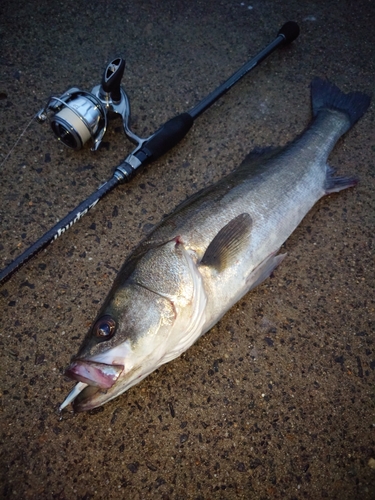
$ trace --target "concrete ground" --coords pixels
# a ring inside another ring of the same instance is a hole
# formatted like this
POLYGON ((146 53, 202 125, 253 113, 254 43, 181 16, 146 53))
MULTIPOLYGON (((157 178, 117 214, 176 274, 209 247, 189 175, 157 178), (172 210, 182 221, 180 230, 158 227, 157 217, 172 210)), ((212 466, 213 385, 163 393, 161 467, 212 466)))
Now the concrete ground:
MULTIPOLYGON (((89 90, 98 83, 110 59, 122 54, 128 61, 123 83, 131 99, 134 131, 145 137, 176 114, 189 109, 273 39, 285 20, 298 21, 302 34, 291 46, 278 50, 195 122, 193 129, 175 149, 142 171, 131 183, 117 188, 70 230, 20 270, 0 289, 1 309, 1 499, 312 499, 369 500, 375 498, 375 478, 374 211, 375 164, 374 106, 337 145, 329 160, 342 173, 359 175, 358 187, 321 199, 285 244, 288 256, 271 278, 232 308, 217 325, 180 358, 164 366, 123 395, 94 411, 74 415, 69 407, 60 419, 56 411, 73 384, 63 378, 63 371, 80 344, 125 257, 156 222, 190 194, 228 173, 256 146, 283 145, 301 132, 311 118, 309 83, 314 76, 326 77, 345 91, 358 90, 369 93, 375 90, 375 3, 369 0, 309 1, 143 1, 77 0, 28 2, 3 0, 1 7, 0 101, 1 163, 33 115, 54 95, 74 86, 89 90)), ((124 137, 119 120, 111 122, 101 150, 73 152, 56 141, 49 126, 32 123, 0 170, 1 269, 112 175, 113 169, 133 148, 124 137)))

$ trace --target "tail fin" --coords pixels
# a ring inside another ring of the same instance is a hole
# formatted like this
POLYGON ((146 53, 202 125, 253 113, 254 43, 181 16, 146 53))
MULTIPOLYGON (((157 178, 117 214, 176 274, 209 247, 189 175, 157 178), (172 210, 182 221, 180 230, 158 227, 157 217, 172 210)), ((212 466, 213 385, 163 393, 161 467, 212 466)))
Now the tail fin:
POLYGON ((371 98, 372 97, 360 92, 353 92, 346 94, 341 91, 338 87, 317 77, 311 81, 311 93, 313 113, 315 117, 321 109, 325 108, 334 109, 346 113, 350 121, 350 126, 352 126, 364 115, 370 104, 371 98))

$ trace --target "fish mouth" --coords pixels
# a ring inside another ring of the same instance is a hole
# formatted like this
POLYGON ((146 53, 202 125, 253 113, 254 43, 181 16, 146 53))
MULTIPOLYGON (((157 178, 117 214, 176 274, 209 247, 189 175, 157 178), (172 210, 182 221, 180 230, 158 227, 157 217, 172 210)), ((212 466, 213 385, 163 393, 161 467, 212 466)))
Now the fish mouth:
POLYGON ((108 364, 80 359, 75 359, 65 371, 65 375, 71 379, 78 382, 59 408, 60 411, 71 403, 73 404, 73 409, 77 411, 87 410, 98 405, 93 402, 90 405, 90 401, 97 393, 105 393, 108 389, 112 388, 124 370, 124 365, 108 364))
POLYGON ((94 361, 90 361, 79 359, 75 359, 65 371, 65 375, 70 378, 79 382, 82 382, 88 385, 104 389, 108 389, 113 386, 124 369, 124 365, 111 365, 94 361))

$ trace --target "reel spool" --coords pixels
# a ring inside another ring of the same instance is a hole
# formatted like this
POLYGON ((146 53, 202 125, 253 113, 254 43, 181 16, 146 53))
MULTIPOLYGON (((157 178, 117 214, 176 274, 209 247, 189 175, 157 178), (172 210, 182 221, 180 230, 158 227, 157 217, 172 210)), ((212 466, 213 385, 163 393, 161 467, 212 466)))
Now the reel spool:
POLYGON ((106 130, 107 124, 107 120, 106 111, 101 101, 93 94, 84 91, 70 89, 68 97, 64 95, 59 98, 53 97, 48 105, 48 109, 53 111, 54 113, 50 120, 51 127, 56 137, 65 145, 75 150, 81 149, 88 140, 92 138, 93 144, 92 150, 97 149, 106 130))

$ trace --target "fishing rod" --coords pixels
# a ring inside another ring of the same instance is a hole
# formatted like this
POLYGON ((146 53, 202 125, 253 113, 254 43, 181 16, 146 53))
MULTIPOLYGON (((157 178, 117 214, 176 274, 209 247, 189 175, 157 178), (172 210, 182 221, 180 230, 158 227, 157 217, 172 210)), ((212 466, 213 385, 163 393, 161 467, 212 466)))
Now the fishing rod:
POLYGON ((51 127, 57 138, 64 144, 72 149, 79 150, 91 139, 93 151, 98 148, 107 128, 108 115, 115 113, 121 115, 125 134, 137 147, 115 168, 113 176, 93 193, 0 272, 0 284, 4 283, 23 265, 36 254, 61 235, 80 219, 107 194, 120 184, 129 182, 141 166, 153 161, 167 152, 183 139, 193 125, 195 119, 211 106, 238 81, 279 47, 295 40, 299 34, 299 25, 290 20, 282 26, 274 40, 223 83, 189 111, 176 116, 165 123, 153 134, 147 138, 140 138, 130 130, 130 106, 128 97, 121 85, 121 81, 125 67, 125 61, 119 57, 109 64, 104 72, 101 85, 94 87, 90 93, 74 87, 58 97, 51 97, 46 105, 36 116, 37 120, 42 123, 50 116, 51 127))

